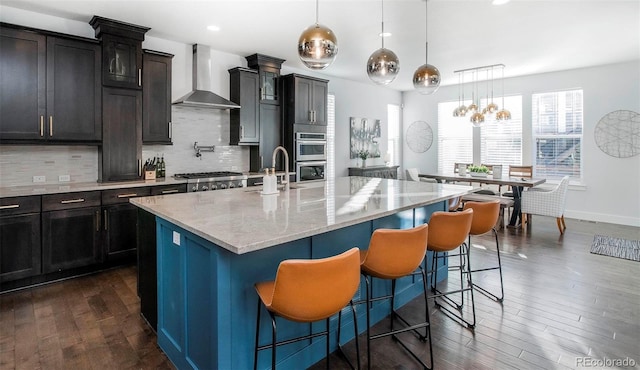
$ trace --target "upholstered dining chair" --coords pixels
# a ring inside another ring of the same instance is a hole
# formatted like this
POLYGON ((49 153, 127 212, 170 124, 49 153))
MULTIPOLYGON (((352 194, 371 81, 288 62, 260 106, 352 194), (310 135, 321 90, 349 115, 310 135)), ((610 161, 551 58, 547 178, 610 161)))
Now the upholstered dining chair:
POLYGON ((423 182, 436 183, 438 182, 434 179, 428 178, 421 178, 419 177, 419 173, 417 168, 410 168, 406 169, 406 180, 419 182, 423 182))
POLYGON ((564 212, 569 181, 569 176, 565 176, 555 188, 550 190, 531 190, 522 193, 521 206, 521 210, 523 217, 522 228, 524 228, 526 223, 530 225, 532 214, 538 215, 556 217, 558 229, 562 235, 566 229, 566 225, 564 219, 564 212))

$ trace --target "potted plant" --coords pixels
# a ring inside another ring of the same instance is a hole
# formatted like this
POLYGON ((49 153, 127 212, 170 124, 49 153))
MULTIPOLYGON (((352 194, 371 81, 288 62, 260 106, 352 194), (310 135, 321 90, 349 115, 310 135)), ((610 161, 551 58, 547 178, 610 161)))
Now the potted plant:
POLYGON ((485 177, 489 174, 489 170, 486 166, 482 165, 478 166, 472 165, 467 168, 467 171, 468 169, 470 175, 476 177, 485 177))
POLYGON ((366 160, 369 156, 370 154, 368 150, 359 150, 357 154, 360 159, 361 157, 362 161, 362 167, 366 167, 366 160))

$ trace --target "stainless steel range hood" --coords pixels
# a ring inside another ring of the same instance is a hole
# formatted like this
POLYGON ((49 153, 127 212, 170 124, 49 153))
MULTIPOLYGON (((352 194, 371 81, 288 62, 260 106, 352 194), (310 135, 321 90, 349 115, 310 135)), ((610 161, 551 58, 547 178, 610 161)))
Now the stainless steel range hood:
POLYGON ((189 93, 174 102, 175 105, 187 106, 216 109, 235 109, 240 108, 240 105, 230 101, 212 92, 211 85, 211 58, 210 47, 203 45, 193 44, 193 61, 192 72, 193 70, 192 82, 193 90, 189 93))

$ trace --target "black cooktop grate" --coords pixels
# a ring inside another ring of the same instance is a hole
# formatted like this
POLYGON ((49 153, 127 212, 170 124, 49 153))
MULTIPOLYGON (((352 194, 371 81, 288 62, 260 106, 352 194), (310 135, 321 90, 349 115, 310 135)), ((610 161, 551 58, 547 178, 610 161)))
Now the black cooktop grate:
POLYGON ((238 172, 222 171, 215 171, 213 172, 205 172, 187 173, 175 174, 174 177, 177 178, 191 179, 200 178, 210 178, 223 177, 238 176, 242 176, 243 174, 238 172))

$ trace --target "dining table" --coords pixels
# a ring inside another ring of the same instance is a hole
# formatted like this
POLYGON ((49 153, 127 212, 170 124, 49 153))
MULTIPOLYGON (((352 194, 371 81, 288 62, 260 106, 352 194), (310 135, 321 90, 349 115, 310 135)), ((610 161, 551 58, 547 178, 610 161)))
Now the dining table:
MULTIPOLYGON (((440 183, 462 182, 467 183, 489 184, 503 186, 509 186, 512 188, 514 204, 510 220, 508 226, 513 227, 518 226, 518 220, 522 221, 521 208, 521 196, 524 188, 530 188, 545 183, 547 179, 541 178, 511 177, 494 178, 490 173, 485 176, 474 176, 469 174, 461 175, 449 173, 445 174, 441 173, 420 173, 418 177, 433 179, 440 183)), ((496 196, 503 196, 500 193, 496 196)))

